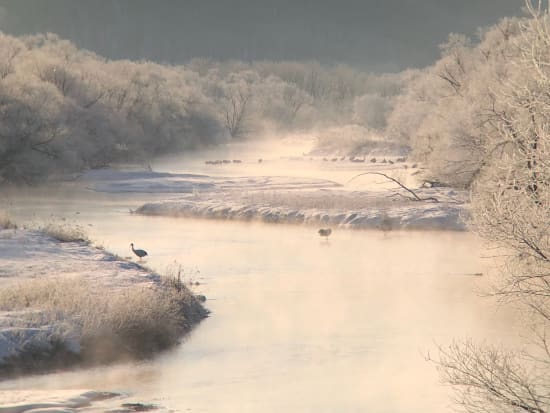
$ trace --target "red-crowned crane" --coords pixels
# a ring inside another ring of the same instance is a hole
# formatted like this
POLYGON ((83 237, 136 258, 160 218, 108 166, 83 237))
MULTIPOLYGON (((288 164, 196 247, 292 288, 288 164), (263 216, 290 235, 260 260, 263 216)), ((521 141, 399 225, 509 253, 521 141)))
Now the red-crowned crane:
POLYGON ((319 229, 318 233, 321 237, 325 237, 327 241, 329 239, 327 238, 331 235, 332 231, 330 228, 328 228, 322 229, 324 228, 320 229, 319 229))
POLYGON ((145 256, 149 255, 148 254, 145 250, 141 249, 134 249, 134 245, 132 242, 130 245, 132 250, 134 254, 140 258, 140 260, 145 256))

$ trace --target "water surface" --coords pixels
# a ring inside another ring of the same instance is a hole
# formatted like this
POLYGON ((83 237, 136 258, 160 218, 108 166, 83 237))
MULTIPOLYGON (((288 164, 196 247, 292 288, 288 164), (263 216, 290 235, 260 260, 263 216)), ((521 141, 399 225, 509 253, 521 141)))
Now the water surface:
POLYGON ((336 230, 327 242, 319 237, 313 227, 137 216, 127 212, 141 202, 143 196, 81 194, 51 196, 47 198, 16 196, 10 197, 11 213, 18 220, 62 220, 84 226, 93 240, 117 254, 130 257, 129 242, 146 249, 150 255, 145 264, 161 272, 177 264, 184 268, 184 279, 201 282, 196 291, 208 297, 207 306, 213 313, 179 347, 150 361, 109 366, 90 370, 42 376, 0 383, 0 390, 21 389, 59 389, 84 388, 127 392, 139 400, 156 402, 170 409, 209 412, 450 412, 448 390, 439 384, 435 367, 424 359, 427 354, 456 337, 472 337, 513 344, 517 339, 511 315, 477 294, 487 278, 470 275, 489 272, 490 261, 480 259, 484 247, 473 234, 448 232, 391 232, 336 230))
MULTIPOLYGON (((480 258, 488 253, 473 234, 453 232, 371 231, 335 230, 328 241, 320 238, 315 227, 141 216, 129 213, 143 202, 164 198, 162 194, 103 194, 85 190, 77 183, 59 188, 3 193, 2 205, 17 222, 51 222, 82 226, 94 242, 119 255, 134 259, 128 245, 132 242, 150 252, 145 264, 162 274, 182 266, 185 281, 199 282, 195 292, 206 295, 211 317, 201 323, 180 346, 149 361, 120 364, 92 369, 0 382, 0 391, 89 389, 126 392, 138 401, 155 403, 179 411, 240 413, 245 412, 279 413, 328 412, 418 413, 451 411, 448 390, 439 384, 436 369, 425 357, 456 338, 472 338, 515 345, 519 332, 515 315, 478 294, 487 287, 492 261, 480 258)), ((292 158, 297 148, 280 144, 275 151, 265 143, 246 151, 237 145, 202 153, 192 158, 172 157, 153 163, 154 170, 229 176, 281 175, 317 177, 342 182, 363 171, 365 166, 342 161, 328 162, 303 156, 292 158), (205 165, 204 159, 242 159, 241 164, 205 165)), ((380 185, 380 178, 354 182, 363 189, 380 185)))

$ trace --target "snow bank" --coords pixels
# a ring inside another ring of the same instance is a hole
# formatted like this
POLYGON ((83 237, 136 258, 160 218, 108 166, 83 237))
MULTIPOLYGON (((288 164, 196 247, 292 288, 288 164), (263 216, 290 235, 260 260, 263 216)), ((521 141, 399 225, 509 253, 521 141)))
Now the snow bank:
POLYGON ((159 413, 164 413, 169 411, 161 406, 146 404, 129 402, 128 395, 124 394, 111 392, 89 391, 78 389, 73 390, 20 390, 0 391, 0 413, 36 413, 40 412, 57 413, 73 413, 77 411, 96 412, 106 412, 129 413, 139 411, 148 411, 152 410, 159 413))
MULTIPOLYGON (((135 263, 122 260, 85 242, 61 242, 41 232, 28 230, 0 229, 0 310, 0 361, 0 374, 18 371, 31 371, 37 368, 57 367, 71 361, 79 361, 81 354, 83 337, 88 338, 86 354, 93 354, 95 350, 91 344, 101 339, 114 337, 118 340, 131 339, 131 334, 126 331, 111 331, 112 326, 122 330, 127 317, 146 334, 155 329, 154 324, 166 314, 173 314, 185 308, 185 326, 180 326, 183 331, 205 316, 205 310, 185 287, 168 297, 168 288, 159 275, 146 270, 135 263), (182 300, 177 308, 163 308, 172 304, 173 299, 182 300), (95 335, 95 328, 110 330, 95 335), (111 325, 104 322, 112 318, 116 320, 111 325), (152 299, 156 302, 154 307, 147 306, 152 299), (94 307, 99 303, 101 308, 94 307)), ((172 337, 180 334, 178 320, 165 319, 163 324, 166 328, 175 327, 178 331, 162 333, 172 337)), ((120 356, 129 356, 120 351, 120 356)))
POLYGON ((110 286, 114 288, 122 288, 139 283, 144 285, 160 283, 160 275, 147 271, 136 263, 125 261, 99 248, 93 247, 85 242, 61 242, 39 231, 25 230, 0 230, 0 258, 2 262, 0 269, 0 286, 4 287, 13 282, 18 282, 28 279, 37 279, 55 275, 59 277, 84 277, 93 283, 110 286))
POLYGON ((334 226, 343 228, 388 230, 395 229, 434 230, 465 230, 466 226, 463 219, 466 213, 462 201, 455 199, 456 191, 441 191, 433 190, 417 191, 421 197, 437 196, 440 202, 404 200, 392 191, 381 192, 330 190, 308 191, 297 193, 275 191, 259 195, 236 193, 219 196, 206 196, 182 197, 177 199, 143 204, 135 212, 140 214, 151 215, 194 217, 237 220, 256 220, 273 223, 291 223, 334 226), (323 207, 324 202, 332 207, 323 207))
MULTIPOLYGON (((328 225, 345 228, 367 229, 466 230, 463 219, 465 212, 465 193, 447 188, 415 188, 416 192, 420 198, 436 197, 441 202, 421 201, 410 201, 410 194, 388 180, 374 190, 357 190, 355 186, 346 186, 326 179, 278 176, 218 177, 203 175, 158 173, 146 171, 131 171, 127 172, 103 170, 90 172, 81 179, 96 191, 110 192, 178 193, 179 197, 158 202, 147 203, 139 207, 135 212, 140 214, 238 220, 255 220, 274 223, 294 223, 318 225, 328 225)), ((399 169, 393 164, 369 164, 361 168, 370 171, 377 171, 382 169, 389 174, 393 169, 407 179, 412 177, 412 169, 399 169)))

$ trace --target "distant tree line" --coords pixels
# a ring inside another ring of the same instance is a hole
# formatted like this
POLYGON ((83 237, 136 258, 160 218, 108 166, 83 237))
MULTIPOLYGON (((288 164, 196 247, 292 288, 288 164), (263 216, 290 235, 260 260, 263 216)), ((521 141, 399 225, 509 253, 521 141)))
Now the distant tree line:
POLYGON ((18 37, 0 34, 0 182, 34 183, 54 174, 104 167, 115 162, 143 161, 168 152, 185 151, 238 139, 257 139, 269 133, 308 129, 320 130, 326 127, 351 123, 360 124, 366 134, 383 129, 393 100, 404 86, 400 75, 375 75, 361 72, 346 66, 325 67, 315 62, 218 62, 205 59, 196 59, 183 66, 164 65, 150 62, 110 61, 90 52, 77 49, 72 43, 52 34, 18 37))

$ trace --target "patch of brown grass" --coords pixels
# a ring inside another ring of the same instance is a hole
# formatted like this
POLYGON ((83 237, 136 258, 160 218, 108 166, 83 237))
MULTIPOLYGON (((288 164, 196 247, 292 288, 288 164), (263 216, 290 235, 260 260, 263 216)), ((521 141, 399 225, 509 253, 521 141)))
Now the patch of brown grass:
POLYGON ((39 310, 27 312, 28 322, 46 325, 54 325, 61 322, 73 325, 72 331, 80 331, 81 360, 93 362, 104 362, 124 358, 143 357, 176 344, 180 337, 208 314, 197 298, 183 285, 177 287, 169 283, 158 285, 139 285, 117 290, 92 284, 81 278, 30 279, 0 290, 0 310, 10 311, 19 310, 39 310))

